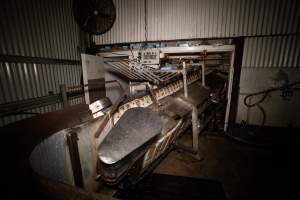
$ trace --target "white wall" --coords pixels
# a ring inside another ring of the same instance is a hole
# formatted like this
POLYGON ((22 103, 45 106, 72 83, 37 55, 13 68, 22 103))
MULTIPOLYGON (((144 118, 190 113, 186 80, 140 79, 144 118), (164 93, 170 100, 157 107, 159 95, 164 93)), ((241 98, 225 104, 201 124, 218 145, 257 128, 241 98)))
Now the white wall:
MULTIPOLYGON (((272 79, 280 69, 272 68, 262 68, 258 69, 248 68, 242 70, 240 84, 240 93, 238 107, 238 112, 236 122, 240 124, 243 120, 248 124, 253 124, 260 125, 262 121, 262 114, 260 110, 256 107, 249 108, 245 106, 243 102, 246 93, 247 94, 264 90, 269 89, 272 85, 272 79)), ((260 104, 264 109, 266 113, 266 121, 265 125, 270 126, 278 126, 285 127, 290 125, 295 127, 296 126, 300 126, 300 91, 295 91, 292 97, 289 98, 289 100, 284 100, 281 96, 280 90, 275 92, 271 92, 264 102, 260 104)), ((282 70, 287 74, 289 79, 289 83, 292 83, 296 81, 300 81, 300 68, 296 68, 292 69, 291 68, 282 70)), ((257 96, 257 97, 250 99, 250 102, 254 102, 261 98, 261 96, 257 96)), ((300 88, 300 85, 297 86, 300 88)))
MULTIPOLYGON (((292 36, 258 37, 246 38, 245 42, 240 82, 240 92, 236 122, 240 124, 243 120, 248 124, 261 124, 262 115, 257 107, 248 108, 244 105, 243 100, 246 94, 252 93, 268 89, 272 86, 271 81, 279 70, 283 70, 288 76, 289 83, 300 81, 300 35, 290 35, 292 36)), ((300 126, 300 91, 295 91, 293 97, 288 101, 283 100, 280 96, 281 92, 272 92, 270 95, 261 105, 266 111, 266 125, 271 126, 286 126, 291 125, 296 126, 300 126)))

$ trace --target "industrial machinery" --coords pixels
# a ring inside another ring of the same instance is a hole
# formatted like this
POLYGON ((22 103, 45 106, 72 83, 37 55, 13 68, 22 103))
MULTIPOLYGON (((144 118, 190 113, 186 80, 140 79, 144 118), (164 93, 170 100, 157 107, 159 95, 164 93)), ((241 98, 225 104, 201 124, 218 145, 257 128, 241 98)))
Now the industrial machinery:
POLYGON ((127 77, 137 85, 144 86, 140 92, 131 93, 132 89, 125 92, 107 114, 107 118, 98 130, 96 136, 103 138, 97 149, 99 159, 97 168, 98 172, 105 182, 111 185, 117 184, 124 178, 134 183, 139 180, 160 161, 161 157, 171 149, 174 145, 198 159, 202 156, 198 146, 198 135, 215 117, 217 113, 225 110, 229 70, 229 56, 224 49, 216 48, 214 54, 207 54, 207 50, 201 51, 197 48, 179 48, 149 49, 112 53, 102 53, 109 71, 113 71, 127 77), (183 131, 192 124, 193 142, 191 147, 182 146, 176 142, 183 131))
MULTIPOLYGON (((80 119, 77 125, 66 128, 54 133, 34 148, 30 156, 30 163, 32 168, 39 176, 44 177, 67 184, 83 188, 89 191, 97 191, 102 184, 118 186, 124 183, 136 183, 146 175, 172 150, 176 148, 198 160, 203 159, 203 153, 199 150, 198 135, 207 127, 213 127, 226 128, 228 109, 230 102, 230 97, 232 70, 232 65, 234 46, 230 45, 216 46, 208 45, 204 46, 149 48, 104 52, 97 55, 104 65, 106 70, 127 78, 129 84, 127 89, 120 85, 121 95, 116 101, 111 102, 107 97, 98 100, 89 105, 89 114, 85 117, 80 119), (187 146, 180 143, 179 139, 190 126, 193 140, 191 145, 187 146), (221 122, 221 126, 215 126, 216 122, 221 122), (45 156, 52 159, 40 159, 45 156)), ((118 83, 118 80, 111 81, 105 80, 106 83, 118 83)), ((73 86, 83 88, 87 85, 73 86)))

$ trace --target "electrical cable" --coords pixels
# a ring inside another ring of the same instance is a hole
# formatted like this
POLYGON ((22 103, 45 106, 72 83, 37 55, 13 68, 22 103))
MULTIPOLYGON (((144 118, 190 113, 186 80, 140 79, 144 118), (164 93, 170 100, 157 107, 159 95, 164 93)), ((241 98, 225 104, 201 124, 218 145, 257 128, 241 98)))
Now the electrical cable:
POLYGON ((272 88, 265 90, 250 94, 247 95, 244 99, 244 105, 245 105, 250 108, 253 107, 257 106, 261 111, 263 114, 263 119, 261 125, 262 126, 264 125, 266 118, 266 114, 263 108, 260 104, 264 101, 270 92, 278 91, 279 90, 283 90, 287 88, 293 90, 299 90, 299 88, 292 88, 292 86, 294 86, 298 84, 300 84, 300 81, 296 81, 296 82, 279 87, 272 88), (259 96, 257 95, 263 95, 261 99, 260 99, 254 103, 251 103, 253 104, 247 102, 248 99, 255 96, 259 96))
MULTIPOLYGON (((300 91, 300 88, 293 88, 293 86, 300 84, 300 81, 297 81, 290 84, 286 84, 286 85, 280 87, 276 87, 261 91, 249 94, 245 97, 243 102, 245 106, 251 108, 256 106, 261 112, 263 117, 262 116, 262 121, 259 127, 254 131, 251 133, 255 133, 256 132, 264 126, 266 119, 266 113, 264 109, 260 104, 265 101, 265 100, 269 94, 270 93, 276 91, 288 89, 298 91, 300 91), (250 98, 259 95, 263 95, 259 100, 253 103, 251 103, 247 100, 250 98)), ((266 145, 260 144, 253 142, 247 140, 237 136, 232 135, 232 133, 225 133, 225 135, 237 141, 250 145, 261 147, 266 147, 266 145)))

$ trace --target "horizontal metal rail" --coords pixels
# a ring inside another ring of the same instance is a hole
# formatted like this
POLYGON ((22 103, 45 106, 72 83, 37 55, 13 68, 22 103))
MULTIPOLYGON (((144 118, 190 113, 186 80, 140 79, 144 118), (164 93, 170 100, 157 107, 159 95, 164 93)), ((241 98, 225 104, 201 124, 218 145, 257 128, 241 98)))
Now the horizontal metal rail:
MULTIPOLYGON (((28 99, 1 104, 0 105, 0 117, 22 113, 24 113, 29 110, 58 103, 62 102, 63 104, 63 97, 62 93, 57 93, 59 94, 54 94, 52 95, 28 99)), ((98 84, 86 84, 84 85, 78 85, 74 86, 66 87, 66 92, 67 100, 77 98, 84 97, 84 87, 87 86, 91 86, 100 85, 98 84)), ((116 83, 121 90, 122 92, 124 89, 118 80, 110 80, 104 83, 109 84, 116 83)), ((98 89, 102 89, 102 86, 101 88, 98 89)))
POLYGON ((26 63, 45 64, 52 64, 71 65, 81 65, 81 61, 79 60, 58 59, 52 58, 34 57, 21 56, 11 55, 0 55, 0 62, 17 63, 26 63))
MULTIPOLYGON (((56 103, 63 102, 62 97, 63 96, 59 93, 60 94, 55 94, 47 96, 40 97, 17 101, 1 104, 0 105, 0 117, 5 117, 3 116, 11 115, 15 113, 19 113, 33 109, 45 106, 51 105, 56 103)), ((79 98, 84 96, 82 89, 81 91, 78 90, 76 91, 67 92, 67 95, 68 99, 79 98)))

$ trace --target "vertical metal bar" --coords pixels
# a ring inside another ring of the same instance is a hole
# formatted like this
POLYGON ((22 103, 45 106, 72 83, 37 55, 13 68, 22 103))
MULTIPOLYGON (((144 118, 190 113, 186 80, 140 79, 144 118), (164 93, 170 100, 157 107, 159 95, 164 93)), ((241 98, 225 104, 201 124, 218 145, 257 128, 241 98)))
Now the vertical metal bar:
POLYGON ((202 70, 202 86, 205 86, 205 60, 201 66, 202 70))
POLYGON ((228 126, 225 127, 227 132, 235 126, 237 113, 237 108, 239 96, 239 91, 240 79, 242 64, 244 45, 244 37, 240 37, 233 39, 233 44, 235 44, 235 48, 233 58, 234 58, 231 64, 233 69, 232 76, 232 81, 229 85, 228 92, 231 91, 231 93, 227 93, 230 95, 230 101, 227 121, 228 125, 228 126))
POLYGON ((79 154, 78 145, 78 140, 77 133, 75 132, 69 132, 67 135, 67 143, 69 148, 69 152, 71 161, 71 163, 73 174, 75 186, 79 187, 84 188, 84 185, 82 171, 79 154))
POLYGON ((224 131, 226 132, 228 128, 229 115, 231 103, 231 99, 232 87, 233 82, 234 66, 234 62, 235 52, 233 51, 232 53, 231 51, 230 67, 229 72, 230 70, 229 77, 229 84, 227 94, 227 103, 225 117, 224 127, 224 131))
POLYGON ((192 114, 192 124, 193 140, 193 151, 198 153, 199 155, 199 146, 198 142, 199 130, 200 126, 199 128, 198 113, 198 111, 196 107, 194 106, 193 105, 192 114))
POLYGON ((197 107, 191 104, 190 104, 192 107, 192 135, 193 139, 192 148, 176 143, 176 147, 185 153, 186 153, 194 158, 198 160, 202 160, 203 158, 203 153, 200 151, 199 146, 199 135, 201 131, 200 130, 200 126, 198 115, 198 111, 197 107))
POLYGON ((60 91, 62 99, 64 109, 65 109, 69 108, 69 104, 67 96, 66 88, 66 84, 61 84, 60 86, 59 84, 60 90, 60 91))
POLYGON ((202 73, 202 86, 205 86, 205 59, 207 51, 205 50, 203 50, 203 64, 201 65, 202 71, 201 69, 202 73))
POLYGON ((183 77, 184 91, 184 95, 187 99, 188 95, 187 82, 187 73, 186 64, 184 60, 183 65, 183 69, 182 71, 183 77))

